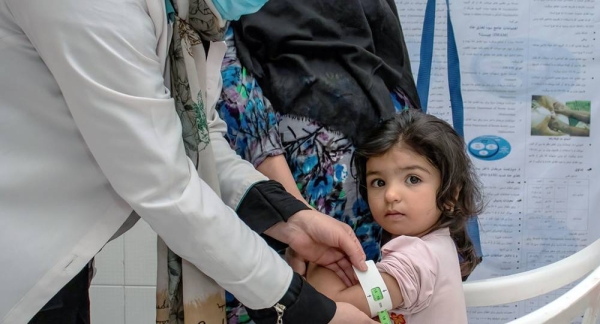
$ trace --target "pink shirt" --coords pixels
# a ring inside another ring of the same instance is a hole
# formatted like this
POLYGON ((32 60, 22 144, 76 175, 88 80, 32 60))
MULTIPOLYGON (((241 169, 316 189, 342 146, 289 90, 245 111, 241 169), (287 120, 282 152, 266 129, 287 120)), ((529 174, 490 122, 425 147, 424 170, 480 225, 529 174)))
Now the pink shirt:
POLYGON ((376 265, 381 272, 388 273, 398 281, 404 302, 401 306, 389 312, 395 324, 416 324, 421 323, 433 324, 437 323, 452 324, 458 324, 467 323, 466 309, 459 263, 456 246, 450 236, 449 229, 443 228, 421 237, 400 236, 390 241, 382 247, 382 260, 376 265))

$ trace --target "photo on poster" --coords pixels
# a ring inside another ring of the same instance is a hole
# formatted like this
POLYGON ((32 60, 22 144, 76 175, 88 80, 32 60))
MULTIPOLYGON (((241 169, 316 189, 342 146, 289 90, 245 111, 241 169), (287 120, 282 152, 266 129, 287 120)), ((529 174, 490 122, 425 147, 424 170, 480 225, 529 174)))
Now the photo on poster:
POLYGON ((562 102, 551 96, 545 95, 533 95, 531 102, 531 135, 536 136, 570 136, 589 137, 591 122, 591 101, 587 100, 575 100, 562 102))

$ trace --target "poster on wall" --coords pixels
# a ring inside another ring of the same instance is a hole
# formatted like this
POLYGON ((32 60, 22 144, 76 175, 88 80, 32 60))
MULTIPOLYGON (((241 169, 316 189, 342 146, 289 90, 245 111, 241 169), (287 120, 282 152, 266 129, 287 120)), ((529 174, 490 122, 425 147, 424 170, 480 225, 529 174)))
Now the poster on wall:
MULTIPOLYGON (((480 216, 480 230, 484 260, 468 280, 474 280, 508 275, 534 269, 565 258, 600 238, 600 119, 600 57, 600 8, 596 0, 452 0, 450 9, 460 60, 464 114, 465 141, 484 187, 487 204, 485 213, 480 216)), ((428 111, 451 122, 451 111, 448 90, 446 52, 446 0, 437 1, 434 51, 428 111)), ((546 296, 508 305, 469 309, 469 323, 506 323, 546 304, 565 292, 565 288, 546 296)), ((395 0, 410 54, 415 79, 419 64, 419 52, 426 0, 395 0)))

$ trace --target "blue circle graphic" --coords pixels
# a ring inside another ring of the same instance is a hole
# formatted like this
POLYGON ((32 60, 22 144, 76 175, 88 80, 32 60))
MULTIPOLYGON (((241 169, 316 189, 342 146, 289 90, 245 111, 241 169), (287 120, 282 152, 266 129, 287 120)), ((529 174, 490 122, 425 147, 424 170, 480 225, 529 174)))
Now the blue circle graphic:
POLYGON ((471 155, 478 159, 492 161, 501 159, 505 157, 510 154, 511 148, 510 143, 503 138, 498 136, 490 135, 483 135, 475 138, 468 143, 468 150, 471 155))

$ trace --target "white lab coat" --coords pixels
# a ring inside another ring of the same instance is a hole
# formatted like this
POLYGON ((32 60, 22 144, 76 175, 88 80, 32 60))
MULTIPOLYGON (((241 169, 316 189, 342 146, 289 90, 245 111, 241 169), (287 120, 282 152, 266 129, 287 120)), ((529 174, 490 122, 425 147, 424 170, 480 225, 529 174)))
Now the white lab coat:
POLYGON ((164 80, 169 35, 163 0, 61 0, 45 1, 23 0, 0 0, 0 247, 0 323, 25 323, 97 253, 134 210, 157 232, 172 250, 196 266, 248 306, 254 308, 271 307, 281 298, 291 281, 292 271, 282 259, 266 245, 262 239, 242 223, 228 205, 234 208, 252 184, 266 178, 236 156, 221 135, 227 130, 213 107, 220 91, 220 57, 208 63, 208 69, 215 64, 216 71, 207 71, 208 115, 211 143, 223 202, 199 177, 193 164, 185 155, 181 137, 181 125, 164 80), (243 249, 244 253, 225 253, 234 251, 243 249))

